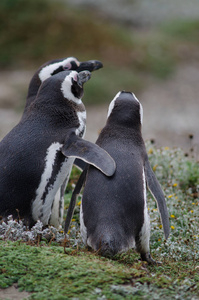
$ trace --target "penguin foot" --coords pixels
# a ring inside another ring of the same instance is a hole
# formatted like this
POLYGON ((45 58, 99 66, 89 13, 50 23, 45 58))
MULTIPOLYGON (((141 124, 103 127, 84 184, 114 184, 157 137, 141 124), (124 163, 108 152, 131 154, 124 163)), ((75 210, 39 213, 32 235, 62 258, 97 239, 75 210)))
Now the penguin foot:
POLYGON ((149 265, 157 265, 162 263, 160 262, 158 262, 153 259, 150 254, 151 253, 142 253, 141 255, 141 259, 142 261, 146 261, 149 265))

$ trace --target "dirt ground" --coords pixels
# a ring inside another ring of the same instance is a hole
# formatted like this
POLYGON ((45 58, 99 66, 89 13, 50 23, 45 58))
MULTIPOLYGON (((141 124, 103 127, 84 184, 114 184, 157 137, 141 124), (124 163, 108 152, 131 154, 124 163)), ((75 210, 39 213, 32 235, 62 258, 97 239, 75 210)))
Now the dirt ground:
POLYGON ((0 300, 15 300, 28 299, 28 297, 30 294, 30 293, 23 291, 24 292, 19 292, 17 288, 17 286, 16 288, 14 284, 13 286, 6 289, 0 289, 0 300))

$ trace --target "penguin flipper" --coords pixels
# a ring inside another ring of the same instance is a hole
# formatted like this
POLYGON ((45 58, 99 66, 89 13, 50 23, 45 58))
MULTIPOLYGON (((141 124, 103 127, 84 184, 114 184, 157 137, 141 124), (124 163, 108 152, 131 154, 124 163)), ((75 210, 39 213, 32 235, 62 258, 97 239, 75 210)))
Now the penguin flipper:
POLYGON ((147 186, 149 189, 151 193, 157 202, 158 207, 161 218, 162 223, 164 231, 165 238, 167 239, 169 235, 170 231, 169 217, 165 199, 162 189, 153 171, 147 158, 145 162, 145 167, 144 165, 145 170, 147 186))
POLYGON ((101 172, 108 176, 112 176, 114 174, 116 167, 115 161, 112 158, 106 151, 95 144, 78 137, 73 131, 67 139, 61 150, 62 154, 68 157, 75 157, 80 159, 86 162, 87 163, 92 165, 99 169, 101 172))
POLYGON ((76 158, 74 162, 74 165, 80 169, 80 170, 84 170, 87 164, 86 162, 78 158, 76 158))
MULTIPOLYGON (((76 185, 72 194, 72 195, 66 217, 64 229, 65 234, 67 234, 68 231, 70 226, 71 220, 73 216, 76 202, 77 195, 79 194, 83 185, 85 181, 88 168, 85 168, 83 172, 82 172, 76 185)), ((88 166, 87 164, 86 166, 88 166)))

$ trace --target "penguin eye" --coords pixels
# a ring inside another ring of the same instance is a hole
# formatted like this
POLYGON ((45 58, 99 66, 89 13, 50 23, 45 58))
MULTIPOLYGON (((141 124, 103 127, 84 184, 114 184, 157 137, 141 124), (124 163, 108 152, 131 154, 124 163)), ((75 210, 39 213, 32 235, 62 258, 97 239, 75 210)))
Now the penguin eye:
POLYGON ((64 68, 62 69, 66 70, 70 70, 72 66, 70 65, 72 64, 68 63, 62 67, 64 68))

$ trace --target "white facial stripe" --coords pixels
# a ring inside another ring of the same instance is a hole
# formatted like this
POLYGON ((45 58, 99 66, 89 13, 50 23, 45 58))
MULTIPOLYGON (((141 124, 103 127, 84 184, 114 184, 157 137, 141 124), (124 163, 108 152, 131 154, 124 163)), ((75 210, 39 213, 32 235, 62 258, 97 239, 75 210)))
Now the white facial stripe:
MULTIPOLYGON (((119 91, 111 102, 109 106, 107 117, 107 119, 110 115, 115 105, 115 102, 120 95, 122 93, 120 92, 119 91)), ((143 122, 143 108, 141 104, 133 92, 132 94, 135 99, 139 103, 140 107, 140 121, 142 125, 143 122)))
POLYGON ((135 101, 136 99, 139 104, 140 106, 140 121, 142 125, 143 123, 143 109, 142 105, 133 92, 132 94, 135 99, 135 101))
POLYGON ((121 92, 118 92, 114 98, 111 102, 109 106, 107 117, 107 119, 110 115, 115 105, 115 103, 116 99, 120 96, 121 92))
POLYGON ((59 143, 53 143, 47 150, 45 162, 46 163, 45 166, 44 171, 41 177, 41 181, 38 188, 37 189, 36 193, 36 197, 33 202, 32 207, 32 212, 33 218, 36 222, 38 219, 42 212, 42 199, 41 201, 42 196, 45 191, 45 188, 48 182, 52 175, 53 167, 57 152, 58 152, 63 145, 59 143))
POLYGON ((140 103, 138 99, 137 98, 133 92, 132 94, 135 99, 135 101, 136 99, 138 103, 140 103))
POLYGON ((143 123, 143 108, 140 102, 140 119, 142 125, 143 123))
POLYGON ((77 73, 76 71, 72 71, 64 80, 61 86, 61 90, 63 94, 63 96, 67 99, 72 101, 79 105, 80 104, 82 103, 81 99, 76 98, 71 91, 72 79, 77 73))
POLYGON ((80 64, 80 63, 77 59, 73 57, 70 57, 68 58, 67 59, 63 61, 63 66, 67 65, 67 64, 71 66, 71 63, 70 65, 71 61, 74 61, 78 67, 80 64))
POLYGON ((51 76, 53 72, 61 66, 63 66, 69 64, 70 64, 71 61, 75 61, 78 66, 79 66, 80 63, 79 63, 77 59, 73 57, 70 57, 60 62, 54 63, 51 64, 46 66, 42 69, 38 75, 41 81, 42 82, 51 76))
POLYGON ((86 111, 81 111, 83 112, 77 112, 77 114, 79 121, 80 125, 79 126, 77 130, 76 128, 76 135, 78 136, 83 132, 82 138, 83 136, 84 138, 86 131, 86 111))
POLYGON ((149 252, 149 248, 150 230, 150 220, 147 207, 147 201, 146 190, 146 186, 145 171, 143 167, 143 183, 144 201, 144 222, 141 230, 140 237, 141 248, 143 252, 147 253, 149 252))

